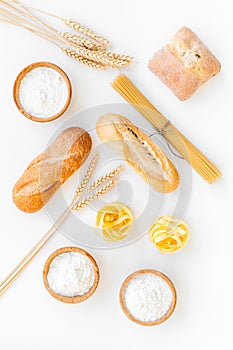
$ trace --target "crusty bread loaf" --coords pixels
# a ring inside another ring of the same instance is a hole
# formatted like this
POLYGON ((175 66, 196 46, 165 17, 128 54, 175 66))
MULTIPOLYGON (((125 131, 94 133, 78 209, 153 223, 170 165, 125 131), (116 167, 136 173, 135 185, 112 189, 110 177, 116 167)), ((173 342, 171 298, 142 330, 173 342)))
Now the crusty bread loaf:
POLYGON ((177 171, 173 164, 166 156, 159 146, 156 145, 145 133, 140 130, 125 117, 115 114, 106 114, 99 118, 96 125, 96 130, 98 135, 102 141, 106 142, 136 170, 138 174, 156 190, 162 193, 166 193, 175 190, 179 183, 179 176, 177 171))
POLYGON ((92 143, 90 135, 84 130, 78 127, 72 127, 61 132, 52 144, 43 152, 32 161, 22 175, 13 188, 13 200, 18 208, 25 212, 31 213, 37 211, 43 207, 62 184, 82 165, 91 151, 92 143))
POLYGON ((191 97, 197 88, 219 72, 221 67, 220 63, 216 58, 203 43, 189 28, 183 26, 175 35, 171 41, 154 55, 150 61, 148 66, 151 71, 158 76, 163 83, 167 85, 180 100, 185 100, 191 97))

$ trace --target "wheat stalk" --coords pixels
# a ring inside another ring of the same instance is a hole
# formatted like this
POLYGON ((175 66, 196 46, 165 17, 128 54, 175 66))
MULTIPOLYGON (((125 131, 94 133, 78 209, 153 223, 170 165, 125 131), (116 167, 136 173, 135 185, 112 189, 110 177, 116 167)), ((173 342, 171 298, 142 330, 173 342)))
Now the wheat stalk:
MULTIPOLYGON (((18 19, 25 22, 25 19, 32 26, 34 27, 41 28, 41 27, 51 35, 57 36, 59 35, 58 31, 54 28, 50 26, 43 21, 38 18, 38 17, 34 16, 32 12, 30 11, 28 6, 22 4, 17 1, 13 0, 0 0, 0 3, 9 9, 10 9, 9 16, 14 16, 15 14, 19 15, 18 19)), ((3 11, 3 9, 0 10, 3 11)))
POLYGON ((73 20, 69 19, 62 19, 63 22, 68 26, 76 31, 77 31, 83 34, 101 44, 107 47, 111 46, 111 43, 106 39, 101 36, 90 29, 73 20))
POLYGON ((5 0, 5 2, 8 2, 13 3, 19 7, 23 8, 25 10, 31 9, 33 11, 39 12, 39 13, 50 16, 59 20, 63 22, 68 26, 77 31, 91 38, 105 46, 111 46, 111 44, 109 41, 93 31, 77 22, 77 21, 65 19, 53 14, 47 12, 28 5, 27 6, 20 3, 19 1, 15 0, 5 0))
POLYGON ((74 205, 72 209, 75 211, 77 211, 83 208, 89 204, 89 203, 103 195, 113 187, 116 183, 116 181, 110 180, 107 184, 98 191, 92 195, 81 201, 75 205, 74 205))
POLYGON ((115 68, 122 68, 127 66, 132 63, 133 59, 131 56, 116 53, 112 53, 106 50, 106 47, 111 45, 109 41, 93 31, 77 22, 72 20, 68 20, 25 5, 16 0, 0 0, 0 21, 13 24, 19 26, 52 43, 59 47, 64 53, 75 60, 95 69, 102 70, 108 67, 115 68), (63 22, 68 26, 82 34, 93 40, 67 32, 61 32, 49 25, 34 14, 34 11, 51 16, 63 22))
POLYGON ((88 190, 93 190, 108 180, 112 179, 115 176, 121 171, 125 168, 122 166, 120 166, 116 168, 109 172, 105 175, 96 180, 89 188, 88 190))

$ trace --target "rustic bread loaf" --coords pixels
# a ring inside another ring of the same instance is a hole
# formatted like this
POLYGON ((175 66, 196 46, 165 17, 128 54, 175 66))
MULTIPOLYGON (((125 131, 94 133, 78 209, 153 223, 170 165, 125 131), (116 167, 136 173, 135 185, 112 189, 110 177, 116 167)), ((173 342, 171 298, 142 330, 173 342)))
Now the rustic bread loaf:
POLYGON ((38 156, 31 162, 13 188, 13 201, 20 210, 30 213, 35 212, 42 208, 57 190, 84 162, 91 151, 92 143, 90 135, 84 130, 78 127, 72 127, 61 132, 51 145, 48 147, 38 156))
POLYGON ((154 143, 145 133, 140 130, 125 117, 115 114, 106 114, 99 118, 96 125, 96 131, 101 140, 108 143, 120 156, 124 157, 129 164, 135 169, 138 174, 156 190, 159 192, 164 193, 172 191, 176 189, 179 183, 179 176, 177 170, 161 149, 161 148, 154 143))
POLYGON ((221 67, 220 63, 216 58, 196 35, 187 27, 182 27, 175 35, 171 41, 154 55, 150 61, 148 66, 151 71, 158 76, 163 83, 167 85, 180 100, 185 100, 191 97, 198 87, 204 83, 219 72, 221 67))

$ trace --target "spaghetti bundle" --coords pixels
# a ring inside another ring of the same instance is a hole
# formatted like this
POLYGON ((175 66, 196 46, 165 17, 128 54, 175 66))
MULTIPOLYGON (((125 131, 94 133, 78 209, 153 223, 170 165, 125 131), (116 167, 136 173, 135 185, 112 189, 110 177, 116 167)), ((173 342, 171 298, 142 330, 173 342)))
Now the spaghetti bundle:
POLYGON ((149 121, 160 133, 191 165, 208 183, 212 183, 222 175, 220 170, 195 146, 164 116, 156 109, 153 105, 141 92, 126 75, 121 74, 112 82, 112 87, 121 95, 149 121))

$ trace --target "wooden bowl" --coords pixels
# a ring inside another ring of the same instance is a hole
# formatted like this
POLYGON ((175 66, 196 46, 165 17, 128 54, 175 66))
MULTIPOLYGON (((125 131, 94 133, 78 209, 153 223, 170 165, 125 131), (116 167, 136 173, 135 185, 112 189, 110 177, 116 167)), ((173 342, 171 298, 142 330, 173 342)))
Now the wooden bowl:
POLYGON ((57 250, 50 255, 45 263, 43 271, 43 279, 45 286, 47 290, 53 297, 62 302, 71 304, 78 303, 82 302, 91 297, 92 295, 95 291, 98 285, 99 281, 99 269, 97 264, 93 257, 86 251, 80 248, 74 247, 65 247, 57 250), (47 280, 47 276, 50 266, 51 262, 53 261, 55 257, 61 254, 68 252, 76 252, 84 255, 89 258, 93 265, 95 276, 94 282, 92 286, 88 292, 83 295, 79 295, 72 297, 68 297, 60 295, 53 291, 50 287, 47 280))
POLYGON ((52 121, 60 117, 67 109, 71 101, 72 93, 72 88, 71 83, 66 73, 58 66, 52 63, 48 62, 36 62, 26 67, 20 72, 15 81, 13 89, 13 95, 15 103, 19 111, 26 117, 31 120, 38 122, 47 122, 52 121), (53 116, 46 118, 42 118, 33 116, 26 112, 24 108, 22 106, 20 102, 19 94, 20 86, 22 80, 25 76, 28 73, 34 69, 39 67, 45 67, 53 69, 57 71, 63 78, 67 86, 68 93, 66 102, 64 106, 58 113, 53 116))
POLYGON ((133 273, 126 278, 122 284, 119 295, 120 303, 122 309, 126 316, 132 321, 140 325, 147 326, 154 326, 162 323, 168 319, 172 314, 175 308, 177 299, 175 287, 171 281, 167 276, 160 272, 155 270, 149 269, 142 269, 144 270, 139 270, 133 273), (141 321, 137 319, 130 313, 125 304, 124 298, 125 294, 125 291, 129 283, 134 277, 138 275, 147 274, 147 273, 156 275, 163 279, 169 286, 171 290, 173 298, 172 301, 170 308, 166 314, 161 318, 157 320, 151 322, 147 322, 141 321))

